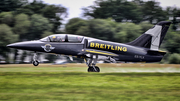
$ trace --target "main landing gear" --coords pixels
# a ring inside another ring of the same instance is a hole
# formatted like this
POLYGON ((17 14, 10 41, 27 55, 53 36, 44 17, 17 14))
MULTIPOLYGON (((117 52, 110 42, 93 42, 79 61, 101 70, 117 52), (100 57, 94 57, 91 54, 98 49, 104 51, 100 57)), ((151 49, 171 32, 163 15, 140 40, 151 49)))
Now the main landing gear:
POLYGON ((85 61, 87 66, 88 66, 88 70, 86 71, 91 72, 100 72, 100 68, 97 66, 95 66, 97 62, 98 56, 98 54, 97 56, 96 54, 94 59, 92 54, 90 57, 91 58, 87 60, 85 57, 85 61))
POLYGON ((89 66, 88 71, 89 72, 100 72, 100 68, 97 66, 89 66))
POLYGON ((32 62, 34 66, 38 66, 39 65, 39 61, 37 59, 37 55, 35 51, 33 58, 33 62, 32 62))

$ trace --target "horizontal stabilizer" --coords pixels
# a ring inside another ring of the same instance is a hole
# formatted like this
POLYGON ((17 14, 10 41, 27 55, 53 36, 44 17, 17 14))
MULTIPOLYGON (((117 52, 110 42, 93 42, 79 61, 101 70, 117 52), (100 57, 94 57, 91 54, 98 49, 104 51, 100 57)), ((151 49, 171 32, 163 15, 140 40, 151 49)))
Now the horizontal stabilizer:
POLYGON ((146 52, 150 55, 154 55, 158 56, 159 55, 163 55, 163 56, 167 53, 164 51, 159 51, 161 50, 157 51, 153 50, 149 50, 146 52))

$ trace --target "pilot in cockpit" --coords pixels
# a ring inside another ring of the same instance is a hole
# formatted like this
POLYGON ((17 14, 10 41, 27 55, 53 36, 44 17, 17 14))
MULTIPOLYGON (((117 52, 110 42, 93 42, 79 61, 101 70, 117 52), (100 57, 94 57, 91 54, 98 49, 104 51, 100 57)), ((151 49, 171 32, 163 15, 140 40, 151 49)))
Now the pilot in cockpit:
POLYGON ((57 42, 57 37, 55 36, 53 36, 52 39, 53 42, 57 42))

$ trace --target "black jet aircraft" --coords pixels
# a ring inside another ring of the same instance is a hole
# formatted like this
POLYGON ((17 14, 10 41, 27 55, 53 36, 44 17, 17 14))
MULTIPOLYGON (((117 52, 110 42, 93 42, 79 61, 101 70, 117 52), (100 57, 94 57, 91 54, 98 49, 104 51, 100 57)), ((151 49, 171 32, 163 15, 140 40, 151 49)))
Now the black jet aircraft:
MULTIPOLYGON (((57 34, 48 36, 39 40, 33 41, 20 42, 7 45, 7 47, 19 49, 26 50, 34 51, 35 53, 33 59, 33 65, 36 66, 40 63, 37 59, 37 55, 36 52, 42 52, 58 54, 62 54, 71 56, 76 56, 80 58, 84 58, 85 61, 88 67, 88 72, 98 72, 100 71, 99 67, 95 66, 98 60, 103 60, 113 62, 119 61, 132 62, 157 62, 161 61, 161 60, 166 53, 166 52, 158 50, 162 42, 171 23, 172 22, 165 21, 161 21, 147 31, 139 37, 133 41, 128 43, 119 43, 107 41, 102 40, 78 35, 64 34, 57 34)), ((72 57, 70 58, 72 61, 72 57)))

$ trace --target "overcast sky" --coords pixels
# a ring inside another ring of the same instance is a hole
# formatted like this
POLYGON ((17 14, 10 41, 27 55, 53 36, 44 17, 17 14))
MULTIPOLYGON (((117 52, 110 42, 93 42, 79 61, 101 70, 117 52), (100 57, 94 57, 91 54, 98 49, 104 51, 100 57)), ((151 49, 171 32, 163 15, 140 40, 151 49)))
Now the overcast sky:
MULTIPOLYGON (((82 17, 82 12, 81 8, 84 7, 86 7, 94 4, 92 3, 97 0, 41 0, 45 2, 43 3, 54 4, 60 4, 66 7, 67 9, 68 7, 68 14, 69 14, 67 19, 66 18, 66 22, 69 18, 70 19, 74 17, 82 17)), ((158 1, 162 4, 159 5, 163 7, 171 6, 175 6, 180 8, 180 0, 156 0, 158 1)), ((28 1, 32 1, 34 0, 30 0, 28 1)), ((143 1, 147 1, 149 0, 145 0, 143 1)))

